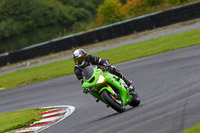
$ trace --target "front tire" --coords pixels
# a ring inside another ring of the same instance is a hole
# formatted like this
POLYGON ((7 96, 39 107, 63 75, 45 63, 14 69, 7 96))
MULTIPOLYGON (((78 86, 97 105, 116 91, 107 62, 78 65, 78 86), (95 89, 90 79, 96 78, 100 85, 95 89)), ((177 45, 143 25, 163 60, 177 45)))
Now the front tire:
POLYGON ((133 100, 128 104, 134 107, 138 106, 140 103, 140 98, 138 94, 137 93, 136 91, 135 94, 131 95, 133 96, 133 100))
POLYGON ((101 94, 101 96, 109 106, 110 106, 115 110, 120 113, 124 112, 125 110, 125 108, 121 99, 117 99, 113 97, 115 96, 111 96, 113 95, 111 94, 106 90, 103 90, 101 94))

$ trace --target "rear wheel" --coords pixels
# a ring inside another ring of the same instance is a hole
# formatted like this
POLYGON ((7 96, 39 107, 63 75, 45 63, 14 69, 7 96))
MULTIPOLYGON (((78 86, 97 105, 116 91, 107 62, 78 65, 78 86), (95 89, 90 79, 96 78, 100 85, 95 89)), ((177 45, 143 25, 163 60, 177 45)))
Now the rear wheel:
POLYGON ((133 96, 133 100, 128 104, 134 107, 138 106, 140 103, 140 98, 138 94, 137 93, 136 91, 134 94, 130 94, 133 96))
POLYGON ((117 98, 111 94, 106 90, 103 90, 101 94, 101 96, 109 106, 110 106, 115 110, 120 113, 125 111, 125 108, 121 99, 117 98))

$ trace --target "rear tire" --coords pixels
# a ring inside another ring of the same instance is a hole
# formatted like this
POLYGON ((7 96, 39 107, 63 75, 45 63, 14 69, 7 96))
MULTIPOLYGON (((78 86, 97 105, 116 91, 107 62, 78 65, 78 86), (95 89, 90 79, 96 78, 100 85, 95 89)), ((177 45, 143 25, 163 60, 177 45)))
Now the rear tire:
POLYGON ((140 98, 138 94, 137 93, 138 92, 134 92, 137 94, 131 95, 133 96, 133 100, 128 104, 134 107, 138 106, 140 103, 140 98))
POLYGON ((101 94, 101 96, 105 101, 108 105, 118 112, 121 113, 125 111, 125 108, 121 99, 120 98, 121 103, 120 103, 115 99, 113 98, 112 94, 110 94, 107 90, 103 90, 101 94))

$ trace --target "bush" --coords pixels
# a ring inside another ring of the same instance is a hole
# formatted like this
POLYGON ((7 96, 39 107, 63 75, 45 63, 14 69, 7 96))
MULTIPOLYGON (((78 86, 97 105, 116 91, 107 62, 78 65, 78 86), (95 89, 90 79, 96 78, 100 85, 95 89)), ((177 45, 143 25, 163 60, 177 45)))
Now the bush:
POLYGON ((91 1, 93 0, 58 0, 63 4, 69 6, 71 6, 77 9, 80 8, 85 8, 83 9, 88 10, 88 12, 92 13, 92 14, 96 15, 96 9, 95 4, 91 1))
POLYGON ((126 15, 136 16, 138 13, 144 12, 145 9, 144 0, 128 0, 126 4, 124 5, 123 6, 121 10, 122 13, 126 15))
POLYGON ((0 38, 4 37, 8 37, 7 35, 11 36, 14 35, 27 31, 33 30, 37 28, 38 27, 51 25, 57 23, 63 15, 60 13, 62 13, 60 9, 56 7, 62 6, 55 0, 41 0, 43 1, 37 0, 32 1, 30 0, 3 0, 1 4, 0 5, 0 23, 3 27, 0 31, 0 38), (8 24, 10 28, 6 28, 8 29, 6 34, 4 33, 6 27, 5 23, 7 23, 7 26, 8 24))
POLYGON ((99 6, 98 11, 98 19, 100 24, 109 24, 123 20, 124 16, 123 15, 120 11, 120 10, 122 6, 122 5, 119 0, 105 0, 103 4, 99 6))
POLYGON ((147 7, 154 7, 162 5, 164 2, 163 0, 144 0, 144 5, 147 7))
POLYGON ((75 22, 86 22, 90 20, 96 14, 96 10, 95 6, 91 1, 83 0, 79 0, 75 1, 71 0, 0 0, 0 44, 1 42, 0 51, 1 53, 11 51, 21 47, 48 40, 55 38, 65 29, 70 32, 75 22), (45 29, 45 27, 52 28, 57 27, 57 25, 64 28, 60 28, 57 30, 51 30, 56 33, 51 33, 47 34, 44 31, 44 35, 40 35, 40 37, 37 33, 34 37, 39 39, 32 39, 33 36, 27 39, 23 37, 27 34, 34 35, 29 32, 36 33, 36 29, 37 30, 45 29), (22 40, 17 40, 17 38, 20 39, 22 40), (59 33, 58 30, 61 30, 59 33), (27 43, 26 45, 23 43, 27 43))
POLYGON ((57 38, 68 34, 90 29, 109 24, 123 20, 127 18, 133 18, 133 17, 169 8, 173 6, 195 1, 199 0, 0 0, 0 53, 13 51, 33 44, 57 38), (96 20, 96 16, 98 17, 96 20))

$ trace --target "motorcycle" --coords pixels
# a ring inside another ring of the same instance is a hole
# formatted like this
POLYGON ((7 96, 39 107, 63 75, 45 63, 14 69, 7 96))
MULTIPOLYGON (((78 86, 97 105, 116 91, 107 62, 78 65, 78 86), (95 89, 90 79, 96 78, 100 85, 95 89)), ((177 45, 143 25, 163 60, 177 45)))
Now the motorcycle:
POLYGON ((109 67, 112 67, 110 66, 100 66, 90 65, 92 66, 87 66, 87 67, 83 69, 83 81, 82 87, 86 93, 90 93, 95 99, 96 97, 96 102, 101 101, 114 109, 115 110, 120 113, 125 111, 126 110, 125 107, 126 105, 130 105, 134 107, 138 106, 140 103, 140 98, 138 94, 134 91, 134 95, 129 93, 128 87, 127 86, 125 82, 120 78, 115 75, 111 74, 108 70, 109 67))

